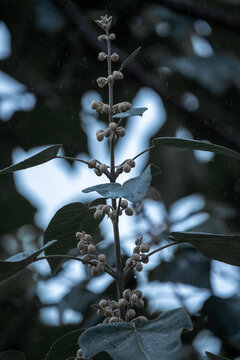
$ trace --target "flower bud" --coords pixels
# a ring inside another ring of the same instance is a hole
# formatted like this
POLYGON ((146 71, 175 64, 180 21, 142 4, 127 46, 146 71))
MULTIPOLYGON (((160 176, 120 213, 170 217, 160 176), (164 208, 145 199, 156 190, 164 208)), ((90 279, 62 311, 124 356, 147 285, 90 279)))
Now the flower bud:
POLYGON ((79 239, 82 237, 82 233, 81 232, 77 232, 76 234, 76 238, 79 239))
POLYGON ((79 349, 77 352, 77 356, 76 354, 77 358, 81 358, 82 356, 82 349, 79 349))
POLYGON ((96 159, 92 159, 88 161, 88 166, 89 168, 93 168, 96 167, 97 162, 96 159))
POLYGON ((111 130, 108 128, 104 130, 104 135, 105 137, 109 137, 111 134, 111 130))
POLYGON ((113 53, 111 56, 111 60, 114 62, 117 62, 119 59, 119 55, 117 53, 113 53))
POLYGON ((97 80, 97 83, 100 88, 102 88, 106 85, 108 81, 107 78, 103 77, 99 77, 97 80))
POLYGON ((136 265, 136 270, 139 272, 141 272, 143 268, 143 264, 142 266, 141 262, 138 262, 136 265))
POLYGON ((143 253, 145 253, 149 251, 149 246, 146 245, 148 244, 142 244, 140 247, 140 251, 143 253))
POLYGON ((137 288, 134 292, 138 297, 140 300, 142 297, 142 291, 138 289, 137 288))
POLYGON ((82 240, 81 239, 77 245, 78 250, 80 251, 84 249, 85 245, 84 241, 82 240))
POLYGON ((135 321, 139 319, 139 320, 148 321, 148 319, 144 316, 139 316, 133 320, 135 320, 135 321))
POLYGON ((136 313, 134 309, 129 309, 127 313, 127 316, 131 319, 135 317, 136 315, 136 313))
POLYGON ((104 52, 100 52, 98 55, 98 59, 101 61, 103 61, 107 58, 107 54, 104 52))
POLYGON ((128 266, 132 264, 132 258, 128 258, 126 261, 126 266, 128 266))
POLYGON ((115 40, 116 36, 114 33, 111 33, 109 36, 110 41, 111 40, 115 40))
POLYGON ((100 221, 103 219, 104 215, 103 211, 101 210, 97 210, 94 214, 94 219, 100 221))
POLYGON ((131 159, 129 159, 126 161, 128 165, 132 168, 135 167, 135 161, 131 159))
POLYGON ((125 289, 123 292, 123 297, 128 300, 130 297, 132 293, 133 292, 129 289, 125 289))
POLYGON ((133 303, 137 302, 138 300, 139 302, 139 299, 137 295, 136 294, 132 294, 130 298, 130 301, 133 303))
POLYGON ((99 142, 103 141, 104 137, 104 133, 98 133, 96 134, 96 138, 99 142))
POLYGON ((120 126, 120 127, 117 128, 117 132, 119 136, 123 137, 125 134, 125 129, 124 128, 120 126))
POLYGON ((106 173, 107 171, 107 165, 105 164, 101 164, 100 166, 100 170, 102 173, 106 173))
POLYGON ((94 111, 95 110, 98 108, 98 101, 94 100, 91 102, 91 107, 94 111))
POLYGON ((110 210, 110 206, 108 205, 104 205, 102 209, 102 211, 105 213, 103 214, 108 214, 110 210))
POLYGON ((141 262, 145 263, 146 265, 149 261, 149 257, 146 255, 142 254, 141 257, 141 262))
POLYGON ((131 216, 133 215, 133 211, 132 208, 128 207, 124 210, 126 215, 131 216))
POLYGON ((99 254, 98 257, 98 261, 102 262, 100 263, 105 263, 106 262, 106 258, 105 254, 99 254))
POLYGON ((109 75, 107 79, 108 83, 112 84, 111 83, 113 82, 114 78, 112 75, 109 75))
POLYGON ((82 260, 83 264, 88 264, 86 263, 90 260, 89 255, 85 254, 86 255, 82 256, 82 260))
POLYGON ((119 299, 118 303, 120 307, 123 307, 127 305, 127 300, 124 298, 120 298, 122 299, 119 299))
POLYGON ((141 299, 139 299, 136 303, 136 307, 140 309, 144 308, 144 301, 141 299))
POLYGON ((121 199, 121 207, 124 209, 128 207, 128 201, 123 199, 122 201, 121 199))
POLYGON ((107 36, 105 35, 102 35, 98 36, 98 41, 101 42, 105 40, 107 40, 107 36))
POLYGON ((113 79, 116 80, 123 79, 123 74, 119 71, 113 71, 113 79))
POLYGON ((103 320, 103 324, 105 324, 109 323, 110 317, 108 317, 103 320))
POLYGON ((117 215, 116 211, 112 211, 109 215, 109 216, 112 221, 116 221, 117 219, 117 215))
POLYGON ((104 271, 104 264, 101 262, 99 262, 96 267, 99 273, 105 272, 104 271))
POLYGON ((131 167, 127 164, 124 164, 123 166, 123 170, 125 173, 129 173, 131 171, 131 167))
POLYGON ((99 306, 103 307, 104 309, 108 304, 107 300, 103 299, 99 302, 99 306))
POLYGON ((84 237, 84 240, 88 243, 90 243, 92 240, 92 236, 90 234, 86 234, 84 237))
POLYGON ((97 309, 97 316, 101 317, 105 316, 105 312, 103 310, 99 309, 98 311, 97 309))
POLYGON ((123 102, 119 104, 118 108, 120 112, 125 112, 126 110, 126 106, 124 102, 123 102))
POLYGON ((140 255, 138 253, 134 253, 132 256, 132 259, 135 261, 139 261, 140 259, 140 255))
POLYGON ((118 302, 113 300, 113 301, 110 302, 110 305, 113 310, 119 309, 119 305, 118 302))
POLYGON ((93 276, 97 276, 99 273, 98 268, 97 270, 97 266, 96 268, 95 266, 91 268, 91 272, 93 276))
POLYGON ((117 317, 112 317, 111 319, 110 317, 109 323, 119 322, 119 318, 117 317))
POLYGON ((115 122, 111 122, 109 125, 109 129, 112 131, 116 131, 117 129, 117 124, 115 122))
POLYGON ((125 102, 126 108, 126 110, 130 110, 131 108, 131 104, 129 102, 125 102))
POLYGON ((102 176, 102 172, 98 169, 95 168, 94 171, 97 176, 102 176))
POLYGON ((110 113, 110 108, 108 104, 103 104, 103 112, 106 113, 110 113))
POLYGON ((88 247, 88 253, 92 254, 96 252, 96 247, 92 244, 91 243, 88 247))

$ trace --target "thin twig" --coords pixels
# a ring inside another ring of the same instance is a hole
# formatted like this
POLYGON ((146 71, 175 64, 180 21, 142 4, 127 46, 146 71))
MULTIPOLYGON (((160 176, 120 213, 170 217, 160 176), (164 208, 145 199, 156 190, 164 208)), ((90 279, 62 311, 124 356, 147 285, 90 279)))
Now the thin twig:
POLYGON ((138 154, 132 158, 134 160, 146 152, 149 151, 155 147, 153 144, 152 146, 151 146, 138 154))
POLYGON ((87 161, 76 158, 74 158, 67 156, 61 156, 57 155, 57 156, 54 157, 57 158, 68 160, 77 161, 87 164, 85 165, 89 165, 89 163, 87 161))
POLYGON ((174 245, 177 245, 181 242, 173 242, 175 243, 171 243, 157 249, 148 254, 145 255, 148 257, 149 257, 154 254, 162 250, 164 250, 164 249, 174 245))

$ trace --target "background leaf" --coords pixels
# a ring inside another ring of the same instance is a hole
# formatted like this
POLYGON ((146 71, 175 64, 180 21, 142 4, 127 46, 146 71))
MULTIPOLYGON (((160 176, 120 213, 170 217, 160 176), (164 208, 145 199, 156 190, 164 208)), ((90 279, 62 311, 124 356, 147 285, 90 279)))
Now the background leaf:
POLYGON ((16 351, 12 350, 8 350, 10 351, 5 351, 7 352, 0 353, 0 360, 25 360, 25 355, 21 352, 16 351))
POLYGON ((126 112, 122 112, 117 114, 112 117, 114 118, 124 118, 132 116, 142 116, 143 114, 148 108, 144 107, 141 107, 137 108, 133 108, 129 110, 126 112))
POLYGON ((110 198, 112 199, 121 197, 129 200, 135 203, 137 203, 146 195, 151 183, 152 175, 152 171, 154 171, 154 175, 156 175, 155 169, 157 168, 159 174, 161 170, 154 165, 150 164, 144 171, 140 176, 131 179, 126 181, 122 185, 118 183, 109 183, 92 186, 83 190, 84 193, 89 193, 95 191, 106 198, 110 198))
POLYGON ((183 328, 190 330, 192 329, 191 321, 187 313, 182 309, 175 309, 162 314, 156 319, 149 321, 137 321, 134 323, 118 323, 98 326, 87 330, 79 337, 79 346, 82 348, 84 357, 91 357, 100 352, 105 351, 115 360, 135 359, 144 360, 146 359, 151 360, 181 360, 181 342, 180 338, 183 328))
POLYGON ((78 343, 78 338, 84 330, 77 330, 69 333, 61 337, 54 342, 52 346, 47 355, 46 360, 65 360, 71 357, 75 358, 77 352, 79 348, 78 343))
MULTIPOLYGON (((71 249, 76 248, 78 241, 75 236, 77 231, 84 231, 89 234, 93 235, 97 228, 99 224, 93 217, 94 211, 92 211, 84 204, 80 202, 76 202, 67 205, 58 210, 54 216, 51 220, 47 228, 44 233, 44 244, 53 239, 56 239, 57 241, 50 249, 46 249, 45 254, 48 255, 53 255, 58 254, 64 255, 68 253, 71 249)), ((55 272, 58 266, 62 261, 61 259, 48 259, 49 264, 53 273, 55 272)))
POLYGON ((61 146, 60 144, 56 145, 53 145, 49 147, 27 159, 16 164, 10 166, 1 170, 0 169, 0 174, 5 174, 25 169, 39 165, 49 161, 55 158, 61 146))
POLYGON ((213 152, 217 154, 225 155, 230 156, 239 160, 240 160, 240 153, 225 147, 219 145, 213 144, 208 143, 203 141, 185 139, 170 137, 161 137, 159 138, 153 139, 152 141, 155 146, 168 147, 173 147, 185 149, 189 149, 207 151, 213 152))
POLYGON ((24 268, 33 262, 43 250, 47 250, 46 249, 51 247, 57 241, 54 240, 47 242, 43 247, 37 250, 33 250, 20 253, 13 256, 5 260, 1 260, 0 263, 0 281, 2 281, 17 273, 24 268))
POLYGON ((193 245, 201 252, 210 259, 221 261, 231 265, 240 266, 240 236, 236 235, 223 235, 203 233, 193 232, 173 232, 169 234, 169 239, 180 242, 184 243, 185 242, 191 243, 193 245))

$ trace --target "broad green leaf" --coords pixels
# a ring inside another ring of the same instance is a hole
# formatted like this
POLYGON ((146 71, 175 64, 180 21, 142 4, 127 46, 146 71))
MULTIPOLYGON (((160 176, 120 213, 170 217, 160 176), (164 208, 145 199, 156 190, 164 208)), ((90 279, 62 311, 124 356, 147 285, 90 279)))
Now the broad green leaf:
POLYGON ((128 359, 149 360, 181 360, 181 341, 180 337, 183 329, 192 330, 192 326, 190 318, 184 309, 176 309, 164 313, 154 320, 148 321, 137 320, 136 322, 108 324, 90 328, 83 333, 79 339, 79 346, 82 348, 84 357, 89 358, 102 351, 106 352, 111 356, 113 360, 124 360, 128 359))
POLYGON ((219 145, 208 143, 203 141, 184 139, 172 137, 160 137, 162 138, 157 138, 152 140, 152 141, 155 146, 168 147, 173 147, 185 149, 189 149, 207 151, 213 152, 217 154, 225 155, 233 157, 239 160, 240 160, 240 153, 225 147, 219 145))
POLYGON ((47 249, 51 247, 56 242, 55 240, 47 242, 44 246, 37 250, 33 250, 20 253, 10 257, 5 260, 1 260, 0 263, 0 281, 6 280, 8 278, 17 273, 24 268, 32 263, 38 256, 42 251, 47 249))
POLYGON ((140 176, 131 179, 126 181, 122 185, 118 183, 109 183, 92 186, 83 190, 84 193, 89 193, 95 191, 106 198, 110 198, 112 199, 121 197, 129 200, 135 203, 139 203, 142 198, 146 195, 151 183, 152 173, 156 174, 156 167, 159 174, 161 170, 154 165, 150 164, 144 171, 140 176))
POLYGON ((0 171, 0 175, 3 174, 11 173, 17 171, 25 169, 39 165, 49 161, 55 158, 61 146, 60 144, 56 144, 58 145, 53 145, 27 159, 16 164, 10 166, 1 170, 0 171))
POLYGON ((24 354, 21 352, 19 352, 14 350, 11 350, 7 351, 0 353, 0 360, 24 360, 26 359, 24 354))
MULTIPOLYGON (((94 211, 90 210, 86 205, 80 202, 76 202, 67 205, 58 210, 54 216, 51 220, 47 228, 44 233, 44 244, 48 242, 53 239, 56 239, 57 241, 53 246, 45 251, 45 255, 66 255, 69 251, 77 246, 76 232, 80 231, 84 231, 87 233, 92 235, 96 230, 99 223, 95 220, 93 215, 94 211)), ((62 261, 62 259, 47 259, 53 274, 55 272, 58 266, 62 261)))
POLYGON ((119 71, 122 71, 124 67, 126 67, 135 57, 137 55, 141 49, 141 47, 138 47, 137 49, 132 52, 134 53, 131 53, 129 57, 122 63, 120 68, 119 71))
POLYGON ((201 252, 210 259, 216 260, 227 263, 231 265, 240 266, 240 235, 223 235, 206 233, 194 232, 173 232, 169 234, 169 239, 182 243, 187 242, 193 245, 201 252))
POLYGON ((112 117, 114 118, 124 118, 132 116, 142 116, 143 114, 148 108, 144 107, 141 107, 137 108, 133 108, 129 110, 126 112, 122 112, 117 114, 112 117))
POLYGON ((88 204, 88 208, 96 207, 96 206, 100 205, 104 205, 106 204, 106 200, 108 199, 101 197, 103 198, 98 198, 94 200, 93 200, 89 203, 88 204))
POLYGON ((217 355, 207 352, 206 353, 207 357, 208 355, 208 359, 213 360, 230 360, 230 359, 217 355))
POLYGON ((78 339, 84 330, 77 330, 69 333, 61 337, 54 342, 49 351, 47 355, 45 360, 65 360, 71 358, 75 359, 76 355, 77 352, 79 348, 78 343, 78 339))
POLYGON ((148 272, 148 277, 150 281, 157 280, 161 282, 166 282, 181 283, 190 285, 195 286, 201 288, 206 288, 211 289, 210 278, 210 261, 195 249, 191 247, 184 248, 180 247, 176 252, 174 256, 174 259, 169 262, 163 261, 155 268, 148 272))

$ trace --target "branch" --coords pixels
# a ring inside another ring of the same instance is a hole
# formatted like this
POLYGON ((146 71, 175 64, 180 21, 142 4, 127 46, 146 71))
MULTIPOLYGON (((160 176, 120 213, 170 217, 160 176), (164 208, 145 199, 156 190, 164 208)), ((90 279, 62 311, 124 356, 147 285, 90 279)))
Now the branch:
POLYGON ((223 27, 223 26, 231 30, 235 31, 240 32, 240 18, 226 14, 220 11, 214 9, 210 7, 205 7, 190 1, 182 0, 156 0, 156 2, 165 6, 177 12, 186 16, 190 16, 199 19, 203 19, 209 22, 210 24, 218 26, 223 27))

